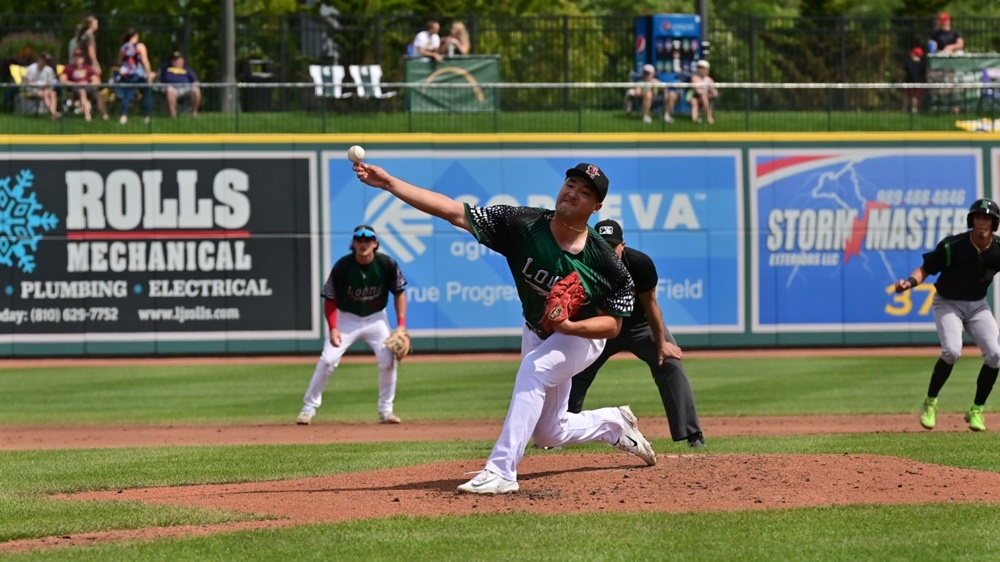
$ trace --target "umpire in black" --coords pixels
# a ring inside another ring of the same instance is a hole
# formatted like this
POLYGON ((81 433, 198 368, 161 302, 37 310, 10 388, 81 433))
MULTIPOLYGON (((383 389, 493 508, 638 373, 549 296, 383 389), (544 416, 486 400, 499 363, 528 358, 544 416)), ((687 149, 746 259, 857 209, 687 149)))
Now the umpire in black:
POLYGON ((669 423, 673 441, 687 440, 689 446, 699 448, 705 445, 695 406, 693 392, 681 362, 682 352, 664 323, 656 297, 658 278, 655 265, 649 255, 625 246, 621 225, 614 220, 604 220, 594 225, 597 232, 612 246, 634 280, 635 298, 632 315, 625 318, 618 336, 608 340, 601 356, 585 370, 573 376, 568 409, 575 414, 582 411, 586 393, 603 364, 618 352, 628 350, 648 365, 661 397, 669 423))

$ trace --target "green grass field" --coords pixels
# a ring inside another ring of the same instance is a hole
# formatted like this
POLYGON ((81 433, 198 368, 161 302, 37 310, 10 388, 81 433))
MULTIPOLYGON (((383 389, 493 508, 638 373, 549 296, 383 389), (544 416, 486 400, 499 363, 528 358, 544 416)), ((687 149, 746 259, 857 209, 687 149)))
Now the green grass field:
POLYGON ((506 111, 495 113, 412 114, 405 112, 314 112, 202 113, 197 120, 185 114, 174 120, 164 115, 155 115, 148 125, 136 113, 124 127, 117 120, 85 122, 80 116, 68 116, 54 123, 45 116, 27 117, 14 114, 0 114, 0 130, 7 134, 150 134, 279 133, 294 134, 345 133, 351 134, 427 132, 436 133, 564 133, 659 132, 805 132, 832 131, 958 131, 954 121, 975 119, 989 115, 909 114, 891 111, 728 111, 718 110, 715 125, 693 123, 682 115, 672 125, 658 121, 648 125, 642 123, 639 114, 626 115, 623 110, 539 111, 506 111))
MULTIPOLYGON (((543 515, 519 514, 383 519, 51 550, 8 556, 13 560, 621 560, 990 560, 1000 556, 1000 504, 929 504, 905 506, 857 506, 716 513, 543 515)), ((0 542, 104 530, 248 520, 247 514, 121 502, 64 502, 46 498, 49 493, 187 484, 265 481, 480 458, 487 443, 471 441, 407 443, 0 451, 0 542)), ((254 365, 0 369, 0 427, 24 424, 105 424, 292 423, 313 366, 276 363, 254 365)), ((925 391, 933 358, 883 358, 761 359, 686 359, 701 415, 804 415, 838 413, 914 413, 914 419, 925 391)), ((1000 438, 997 433, 875 433, 871 434, 708 439, 707 453, 872 453, 1000 473, 1000 438)), ((516 364, 500 363, 406 363, 401 369, 395 410, 408 420, 503 419, 509 398, 516 364)), ((323 423, 372 421, 375 417, 376 377, 373 364, 343 364, 330 382, 318 420, 323 423)), ((646 366, 628 359, 609 363, 588 394, 588 405, 631 403, 639 418, 664 415, 646 366)), ((970 356, 959 363, 940 400, 943 412, 961 412, 971 399, 979 364, 970 356)), ((659 452, 686 453, 690 450, 661 437, 652 441, 659 452)), ((582 450, 620 454, 595 445, 582 450)))

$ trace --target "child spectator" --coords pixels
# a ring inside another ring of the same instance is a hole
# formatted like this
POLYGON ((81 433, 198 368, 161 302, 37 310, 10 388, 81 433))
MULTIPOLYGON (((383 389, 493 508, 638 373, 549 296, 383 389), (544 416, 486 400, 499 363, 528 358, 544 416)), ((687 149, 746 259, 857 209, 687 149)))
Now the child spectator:
MULTIPOLYGON (((923 60, 924 51, 920 46, 912 48, 904 64, 904 83, 922 83, 926 81, 925 68, 923 60)), ((904 88, 904 111, 909 111, 916 114, 919 110, 919 104, 922 94, 922 89, 918 88, 904 88)))

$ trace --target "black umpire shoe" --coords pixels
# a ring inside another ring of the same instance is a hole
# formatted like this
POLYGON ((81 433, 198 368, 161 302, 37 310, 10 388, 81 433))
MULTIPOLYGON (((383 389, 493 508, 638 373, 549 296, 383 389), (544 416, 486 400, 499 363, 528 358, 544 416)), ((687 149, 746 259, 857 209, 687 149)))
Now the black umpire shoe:
POLYGON ((706 448, 702 432, 698 432, 687 437, 688 446, 692 448, 706 448))

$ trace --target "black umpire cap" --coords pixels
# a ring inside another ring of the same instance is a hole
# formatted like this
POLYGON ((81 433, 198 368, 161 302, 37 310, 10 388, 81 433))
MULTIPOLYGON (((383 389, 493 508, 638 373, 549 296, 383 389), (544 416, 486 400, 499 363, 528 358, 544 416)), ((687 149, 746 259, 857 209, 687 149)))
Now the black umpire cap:
POLYGON ((607 242, 613 247, 617 246, 623 242, 623 230, 619 223, 611 219, 607 219, 599 222, 594 226, 598 233, 607 242))
POLYGON ((566 177, 576 176, 583 179, 594 189, 598 196, 598 201, 603 202, 607 194, 609 186, 609 180, 604 172, 598 166, 588 163, 581 163, 566 171, 566 177))

